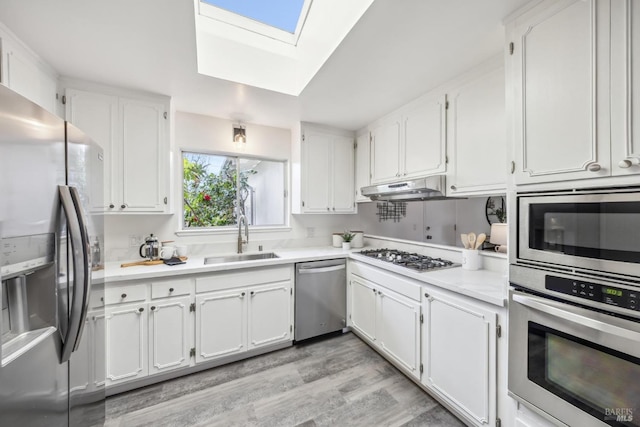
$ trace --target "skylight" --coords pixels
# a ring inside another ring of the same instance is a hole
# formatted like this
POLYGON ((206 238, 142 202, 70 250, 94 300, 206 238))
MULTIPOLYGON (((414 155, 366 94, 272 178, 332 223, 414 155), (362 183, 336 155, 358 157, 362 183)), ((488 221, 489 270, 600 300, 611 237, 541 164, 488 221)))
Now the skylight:
POLYGON ((260 0, 202 0, 203 2, 248 18, 288 32, 294 34, 296 30, 304 2, 304 0, 272 0, 268 1, 260 0))
POLYGON ((197 70, 201 74, 296 96, 300 93, 364 13, 374 0, 194 0, 197 61, 197 70))
POLYGON ((293 45, 296 45, 303 27, 307 14, 313 0, 200 0, 200 13, 211 18, 248 31, 293 45))

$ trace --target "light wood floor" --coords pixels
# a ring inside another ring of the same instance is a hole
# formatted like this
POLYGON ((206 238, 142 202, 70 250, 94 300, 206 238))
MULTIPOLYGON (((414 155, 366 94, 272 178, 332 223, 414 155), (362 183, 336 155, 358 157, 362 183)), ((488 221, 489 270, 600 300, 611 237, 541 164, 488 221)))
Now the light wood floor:
POLYGON ((107 398, 107 427, 163 426, 373 426, 464 426, 461 422, 353 334, 347 334, 293 347, 107 398))

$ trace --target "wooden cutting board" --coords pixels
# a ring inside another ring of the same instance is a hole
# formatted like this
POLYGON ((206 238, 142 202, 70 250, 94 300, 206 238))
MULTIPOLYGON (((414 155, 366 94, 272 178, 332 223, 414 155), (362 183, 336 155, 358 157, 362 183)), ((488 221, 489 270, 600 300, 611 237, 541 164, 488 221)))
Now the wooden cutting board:
MULTIPOLYGON (((122 268, 126 267, 137 266, 142 266, 159 265, 164 263, 164 260, 160 259, 161 260, 149 260, 126 263, 121 264, 122 268)), ((181 261, 185 261, 189 258, 185 257, 179 257, 181 261)))

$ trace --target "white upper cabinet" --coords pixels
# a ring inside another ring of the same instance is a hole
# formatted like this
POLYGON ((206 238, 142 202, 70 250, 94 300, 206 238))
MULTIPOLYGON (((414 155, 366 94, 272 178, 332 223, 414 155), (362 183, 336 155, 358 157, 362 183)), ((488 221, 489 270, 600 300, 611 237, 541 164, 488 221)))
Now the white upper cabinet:
POLYGON ((427 94, 388 116, 379 120, 370 126, 371 138, 371 183, 376 184, 442 173, 446 172, 446 97, 442 95, 427 94))
POLYGON ((165 97, 149 98, 123 97, 117 94, 75 89, 66 89, 66 118, 100 144, 104 151, 105 178, 104 211, 111 213, 167 213, 169 209, 169 122, 168 117, 169 99, 165 97))
POLYGON ((360 135, 356 138, 355 168, 356 202, 369 201, 371 200, 367 197, 362 196, 361 191, 362 188, 370 185, 370 135, 368 132, 360 135))
POLYGON ((397 180, 400 175, 400 141, 401 117, 397 116, 380 120, 375 124, 371 126, 371 180, 371 184, 375 184, 397 180))
POLYGON ((506 37, 513 52, 508 58, 509 76, 513 79, 507 86, 513 90, 513 116, 511 120, 511 130, 515 143, 514 158, 515 184, 524 184, 593 178, 611 175, 610 163, 609 90, 610 3, 606 1, 586 0, 548 0, 542 2, 509 23, 506 37))
POLYGON ((404 144, 401 144, 401 161, 400 172, 403 178, 412 178, 442 173, 446 172, 446 99, 445 95, 437 96, 428 95, 409 105, 403 114, 403 124, 402 131, 404 144))
POLYGON ((612 174, 618 176, 636 174, 640 173, 640 128, 635 126, 640 124, 640 6, 637 1, 630 0, 612 2, 612 22, 611 29, 612 33, 611 52, 612 63, 611 70, 611 109, 612 125, 611 129, 612 139, 611 154, 612 174))
POLYGON ((506 124, 505 109, 505 85, 504 68, 500 66, 493 66, 476 73, 449 92, 447 146, 449 162, 447 172, 448 184, 447 195, 468 195, 489 194, 506 190, 507 168, 506 124))
POLYGON ((305 126, 302 133, 301 156, 301 184, 300 213, 355 213, 355 144, 352 136, 310 126, 305 126))
POLYGON ((57 88, 57 74, 9 31, 4 26, 0 25, 0 37, 2 57, 1 68, 2 72, 1 79, 3 84, 18 93, 52 113, 57 114, 56 92, 57 88))

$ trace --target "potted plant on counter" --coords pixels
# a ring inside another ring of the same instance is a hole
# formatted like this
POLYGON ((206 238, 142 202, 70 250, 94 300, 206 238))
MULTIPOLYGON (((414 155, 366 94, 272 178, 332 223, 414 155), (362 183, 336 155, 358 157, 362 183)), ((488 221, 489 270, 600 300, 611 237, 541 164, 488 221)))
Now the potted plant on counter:
POLYGON ((351 247, 351 242, 355 236, 356 235, 348 231, 346 231, 341 235, 342 237, 342 241, 343 239, 342 246, 343 250, 349 250, 351 247))

